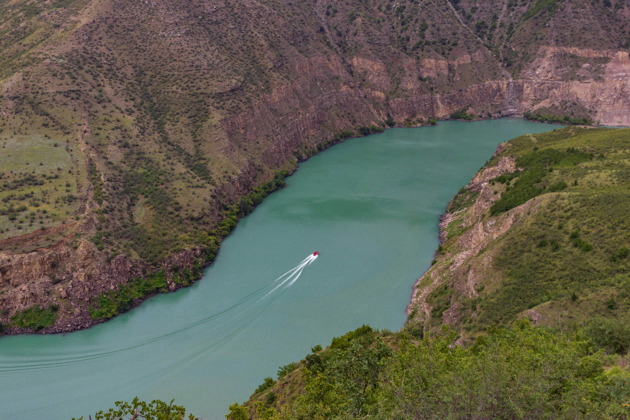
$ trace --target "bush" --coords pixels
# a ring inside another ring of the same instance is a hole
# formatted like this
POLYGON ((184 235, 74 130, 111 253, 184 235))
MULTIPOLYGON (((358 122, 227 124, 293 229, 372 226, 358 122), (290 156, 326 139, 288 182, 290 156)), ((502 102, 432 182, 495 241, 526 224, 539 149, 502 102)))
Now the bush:
MULTIPOLYGON (((165 420, 176 419, 182 419, 186 418, 190 420, 200 420, 192 414, 186 417, 186 409, 182 406, 175 405, 173 399, 169 403, 159 400, 154 400, 149 403, 139 400, 137 396, 132 402, 127 402, 117 401, 115 404, 116 408, 111 408, 107 411, 100 411, 95 413, 94 417, 89 416, 90 419, 100 420, 133 419, 139 418, 148 419, 161 419, 165 420)), ((241 417, 229 417, 235 419, 241 419, 241 417)), ((79 420, 84 418, 80 416, 79 420)))
POLYGON ((610 258, 611 262, 616 262, 626 258, 630 255, 630 249, 627 247, 622 247, 617 253, 613 254, 610 258))
POLYGON ((286 365, 282 366, 278 369, 277 374, 278 379, 279 379, 289 374, 294 371, 297 367, 297 363, 293 362, 286 365))
POLYGON ((567 188, 568 186, 565 181, 560 181, 549 186, 548 191, 551 192, 555 192, 563 190, 567 188))
POLYGON ((374 133, 378 133, 383 131, 383 128, 375 126, 360 126, 358 130, 360 135, 362 136, 366 136, 374 133))
POLYGON ((374 330, 368 325, 363 325, 355 330, 351 331, 340 337, 335 337, 332 341, 330 347, 331 349, 340 348, 347 348, 350 344, 351 341, 357 338, 365 336, 369 336, 374 334, 374 330))
POLYGON ((50 305, 47 309, 43 309, 39 305, 35 305, 16 314, 11 319, 11 325, 18 327, 28 328, 35 332, 54 324, 58 307, 54 305, 50 305))
POLYGON ((471 120, 475 118, 475 114, 468 114, 465 109, 467 108, 463 108, 454 112, 450 115, 450 118, 454 120, 471 120))
POLYGON ((255 391, 255 393, 260 393, 274 386, 276 382, 270 377, 266 377, 263 382, 255 391))
POLYGON ((609 353, 615 353, 623 355, 627 353, 630 348, 630 325, 626 320, 608 319, 598 317, 591 320, 586 329, 586 333, 595 345, 605 350, 609 353))
POLYGON ((269 392, 265 398, 265 403, 267 406, 271 406, 277 399, 277 395, 273 392, 269 392))
POLYGON ((306 367, 309 371, 314 373, 319 372, 323 370, 323 362, 321 357, 317 354, 311 353, 312 354, 308 354, 305 358, 305 365, 306 367))

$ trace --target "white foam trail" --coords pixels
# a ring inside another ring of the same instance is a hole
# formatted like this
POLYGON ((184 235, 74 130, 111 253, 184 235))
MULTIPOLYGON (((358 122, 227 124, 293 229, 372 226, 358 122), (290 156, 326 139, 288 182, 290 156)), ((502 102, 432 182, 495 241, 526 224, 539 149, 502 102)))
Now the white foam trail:
POLYGON ((302 262, 292 269, 288 271, 274 280, 273 284, 277 284, 272 289, 263 296, 260 300, 262 300, 266 298, 278 289, 282 287, 287 288, 294 284, 301 275, 305 268, 313 262, 318 256, 311 254, 302 261, 302 262))
POLYGON ((310 254, 295 267, 278 277, 274 282, 276 282, 282 279, 289 274, 301 269, 303 269, 304 265, 307 264, 308 266, 313 259, 318 257, 311 254, 310 254))
MULTIPOLYGON (((295 267, 278 277, 271 283, 238 300, 228 307, 200 319, 173 331, 119 348, 97 351, 89 351, 82 355, 69 357, 65 356, 57 357, 48 357, 36 362, 25 360, 23 364, 6 364, 0 361, 0 376, 19 371, 43 369, 60 368, 84 362, 113 356, 126 351, 137 349, 182 333, 215 320, 221 320, 220 325, 230 322, 238 325, 243 319, 247 319, 248 323, 255 318, 254 313, 263 311, 272 304, 273 298, 259 308, 255 307, 254 299, 264 293, 266 293, 256 301, 259 303, 266 299, 280 288, 285 289, 291 286, 299 279, 305 268, 314 262, 319 257, 312 254, 303 260, 295 267)), ((240 331, 247 325, 242 323, 239 328, 229 335, 221 338, 209 347, 203 350, 204 352, 240 331)))
POLYGON ((311 255, 306 263, 301 269, 284 288, 286 289, 287 288, 293 285, 298 279, 301 275, 305 268, 309 265, 316 259, 319 257, 315 255, 311 255))

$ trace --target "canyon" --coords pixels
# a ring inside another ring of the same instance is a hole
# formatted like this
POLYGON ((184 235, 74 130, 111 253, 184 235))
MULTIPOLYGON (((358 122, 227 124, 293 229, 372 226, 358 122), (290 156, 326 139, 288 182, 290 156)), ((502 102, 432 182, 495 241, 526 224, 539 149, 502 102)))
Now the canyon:
MULTIPOLYGON (((5 184, 0 213, 0 319, 6 333, 73 331, 105 320, 94 315, 104 301, 114 302, 134 278, 147 282, 159 273, 163 281, 149 293, 173 290, 184 285, 180 274, 209 264, 237 218, 251 211, 257 200, 245 199, 281 171, 292 172, 300 161, 337 142, 392 126, 416 126, 462 114, 474 119, 521 116, 530 111, 546 115, 585 117, 604 125, 630 125, 630 5, 624 0, 611 5, 564 1, 405 1, 396 3, 304 1, 172 1, 66 0, 58 2, 14 2, 2 6, 0 64, 0 143, 38 158, 12 167, 6 159, 0 167, 5 184), (42 147, 63 154, 63 160, 40 161, 38 152, 42 147), (49 321, 32 324, 19 322, 40 311, 49 313, 49 321), (41 184, 28 180, 31 175, 41 176, 41 184)), ((146 296, 134 296, 134 305, 146 296)))

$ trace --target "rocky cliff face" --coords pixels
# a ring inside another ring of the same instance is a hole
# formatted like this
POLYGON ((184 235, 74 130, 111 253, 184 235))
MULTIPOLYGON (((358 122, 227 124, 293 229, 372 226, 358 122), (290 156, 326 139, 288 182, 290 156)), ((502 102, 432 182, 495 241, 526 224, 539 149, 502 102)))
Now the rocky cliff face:
POLYGON ((415 125, 463 110, 481 117, 497 117, 539 110, 568 115, 576 111, 608 125, 630 125, 629 60, 625 48, 630 14, 628 5, 621 2, 614 15, 603 5, 578 5, 571 2, 521 2, 515 7, 502 3, 498 15, 496 2, 398 2, 346 2, 194 1, 145 2, 73 0, 62 8, 38 0, 34 10, 19 2, 4 6, 0 26, 14 42, 0 53, 0 142, 17 147, 63 146, 73 179, 59 178, 66 171, 56 162, 23 162, 19 168, 0 165, 1 172, 13 190, 0 190, 6 208, 0 205, 1 323, 10 324, 13 315, 29 307, 63 301, 62 295, 80 297, 60 309, 58 322, 47 331, 77 328, 96 321, 76 316, 88 313, 89 297, 117 288, 138 274, 149 273, 182 256, 182 267, 204 260, 199 252, 217 241, 217 225, 231 213, 231 206, 282 169, 292 170, 297 162, 362 126, 382 125, 389 116, 399 125, 415 125), (35 198, 23 183, 31 164, 51 165, 43 185, 57 175, 60 182, 48 191, 67 191, 53 200, 44 186, 35 198), (590 37, 570 36, 568 28, 594 24, 582 21, 585 12, 596 18, 590 37), (36 230, 39 214, 47 231, 36 230), (604 36, 612 27, 617 29, 613 36, 604 36))
MULTIPOLYGON (((533 200, 518 208, 495 218, 487 218, 488 209, 501 197, 491 185, 491 181, 504 174, 514 173, 517 169, 515 159, 508 156, 503 156, 492 165, 482 169, 467 185, 463 194, 469 206, 467 209, 453 209, 445 214, 440 221, 440 241, 444 246, 447 241, 454 242, 451 249, 438 257, 437 263, 417 281, 407 312, 413 318, 443 322, 447 324, 458 325, 461 320, 459 315, 463 305, 460 299, 449 300, 447 309, 436 318, 436 313, 432 313, 436 303, 431 301, 431 295, 447 284, 456 289, 458 295, 470 299, 479 297, 478 286, 491 275, 494 256, 492 252, 485 252, 492 243, 505 235, 515 224, 522 223, 523 215, 536 210, 537 201, 533 200), (458 229, 464 232, 459 234, 458 229)), ((495 155, 499 154, 504 147, 500 146, 495 155)))
POLYGON ((550 47, 543 46, 539 50, 534 60, 522 74, 517 83, 519 112, 544 108, 558 108, 570 112, 571 108, 584 107, 590 111, 594 119, 604 125, 630 126, 630 115, 628 111, 630 104, 630 59, 627 51, 611 50, 601 50, 597 51, 590 49, 550 47), (571 60, 571 64, 563 64, 563 59, 571 60))

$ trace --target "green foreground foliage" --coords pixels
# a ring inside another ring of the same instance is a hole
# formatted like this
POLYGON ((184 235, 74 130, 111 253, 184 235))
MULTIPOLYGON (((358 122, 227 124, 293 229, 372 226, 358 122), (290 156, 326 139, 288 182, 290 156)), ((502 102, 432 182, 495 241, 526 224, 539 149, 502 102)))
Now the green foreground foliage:
POLYGON ((489 330, 488 335, 479 336, 474 344, 467 346, 456 345, 457 333, 445 328, 438 334, 416 339, 417 331, 407 330, 396 334, 375 331, 365 326, 334 340, 327 349, 315 348, 287 378, 271 389, 255 393, 245 406, 233 404, 226 418, 234 420, 252 418, 275 419, 323 419, 368 418, 380 419, 509 418, 630 418, 630 375, 627 370, 613 365, 620 360, 618 356, 609 355, 586 334, 581 332, 565 334, 546 328, 532 327, 528 321, 520 320, 514 327, 489 330))
MULTIPOLYGON (((117 408, 111 408, 107 411, 99 411, 94 416, 89 419, 100 420, 134 420, 140 418, 148 420, 182 420, 186 418, 190 420, 200 420, 192 414, 186 417, 186 409, 182 406, 175 405, 173 400, 168 404, 160 400, 154 400, 149 403, 140 400, 136 397, 131 403, 118 401, 115 404, 117 408)), ((84 420, 83 416, 75 420, 84 420)))

